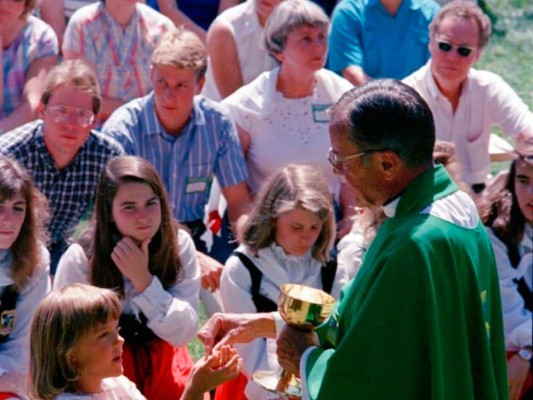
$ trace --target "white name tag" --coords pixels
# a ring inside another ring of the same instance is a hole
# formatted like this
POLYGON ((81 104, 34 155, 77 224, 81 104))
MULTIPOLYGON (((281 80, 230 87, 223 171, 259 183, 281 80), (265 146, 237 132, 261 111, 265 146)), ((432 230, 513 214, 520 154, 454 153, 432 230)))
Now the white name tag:
POLYGON ((202 192, 206 191, 207 187, 207 183, 206 180, 198 180, 200 181, 195 181, 187 183, 186 188, 186 193, 193 193, 202 192))
POLYGON ((327 123, 330 121, 330 117, 328 113, 328 110, 331 106, 331 104, 326 104, 324 105, 312 105, 312 109, 313 117, 314 122, 323 123, 327 123))

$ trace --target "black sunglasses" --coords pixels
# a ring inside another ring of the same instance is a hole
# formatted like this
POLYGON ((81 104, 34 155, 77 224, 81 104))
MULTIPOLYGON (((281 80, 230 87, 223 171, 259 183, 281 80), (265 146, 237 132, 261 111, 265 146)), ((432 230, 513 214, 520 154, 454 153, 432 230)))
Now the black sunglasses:
POLYGON ((438 44, 438 48, 443 52, 447 52, 451 51, 454 47, 457 48, 457 52, 460 56, 465 58, 469 57, 474 50, 474 49, 469 47, 463 46, 455 46, 448 43, 447 42, 439 41, 438 44))

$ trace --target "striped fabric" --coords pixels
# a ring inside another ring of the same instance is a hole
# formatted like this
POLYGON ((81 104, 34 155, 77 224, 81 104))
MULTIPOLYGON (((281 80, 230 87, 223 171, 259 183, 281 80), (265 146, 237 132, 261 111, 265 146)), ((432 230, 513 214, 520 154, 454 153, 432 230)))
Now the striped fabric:
POLYGON ((81 8, 75 12, 69 21, 64 36, 63 51, 73 52, 80 55, 95 66, 98 78, 103 96, 128 101, 147 94, 151 89, 151 83, 149 77, 150 58, 154 48, 161 35, 175 26, 171 20, 141 3, 136 3, 136 11, 129 23, 124 29, 113 19, 107 11, 103 2, 98 2, 81 8))
POLYGON ((27 73, 32 63, 36 60, 58 54, 58 42, 55 34, 51 27, 39 19, 33 16, 29 16, 28 22, 19 35, 9 48, 3 50, 3 73, 4 81, 3 104, 2 110, 0 110, 0 119, 12 113, 23 101, 23 91, 27 73))
POLYGON ((213 177, 216 176, 222 187, 231 186, 247 180, 246 165, 234 123, 226 115, 218 104, 199 96, 195 97, 193 113, 187 125, 177 137, 169 135, 160 124, 155 111, 153 93, 147 96, 131 101, 115 111, 102 128, 102 133, 111 136, 124 146, 126 153, 141 156, 153 164, 161 176, 169 195, 174 217, 181 222, 203 219, 213 177))

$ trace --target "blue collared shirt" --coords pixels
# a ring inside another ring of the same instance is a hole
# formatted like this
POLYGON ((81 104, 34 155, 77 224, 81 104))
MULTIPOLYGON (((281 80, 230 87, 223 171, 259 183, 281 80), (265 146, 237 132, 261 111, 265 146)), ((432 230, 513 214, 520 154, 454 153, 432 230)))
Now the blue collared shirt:
POLYGON ((92 208, 98 180, 101 172, 108 160, 125 152, 117 142, 93 130, 71 163, 62 169, 58 169, 46 147, 43 135, 43 121, 35 120, 0 136, 0 153, 16 160, 28 170, 36 186, 47 198, 51 214, 49 229, 52 246, 66 239, 80 221, 92 208))
POLYGON ((332 26, 329 41, 329 49, 328 68, 335 72, 341 74, 344 69, 350 66, 360 66, 370 78, 389 78, 402 79, 425 64, 430 55, 428 48, 429 37, 428 26, 441 6, 432 0, 403 0, 395 16, 391 16, 379 0, 342 0, 336 7, 332 16, 332 26))
POLYGON ((181 222, 203 219, 212 181, 215 175, 222 187, 232 186, 247 180, 247 172, 244 158, 235 125, 218 104, 199 96, 194 99, 194 105, 190 120, 178 136, 173 136, 167 133, 159 121, 154 108, 153 92, 148 95, 134 100, 117 109, 103 126, 102 133, 112 136, 123 145, 127 153, 140 156, 151 162, 159 173, 167 189, 174 217, 181 222))

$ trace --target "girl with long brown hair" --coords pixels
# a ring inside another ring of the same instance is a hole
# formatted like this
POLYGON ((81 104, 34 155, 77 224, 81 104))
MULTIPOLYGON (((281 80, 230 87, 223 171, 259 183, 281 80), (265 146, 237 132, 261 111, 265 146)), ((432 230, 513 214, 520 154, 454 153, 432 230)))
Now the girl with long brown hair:
POLYGON ((42 224, 47 218, 46 200, 36 189, 26 171, 14 161, 5 157, 0 157, 0 399, 8 398, 21 393, 28 369, 29 355, 27 344, 31 319, 38 304, 50 290, 49 267, 49 255, 45 245, 46 239, 42 224))

